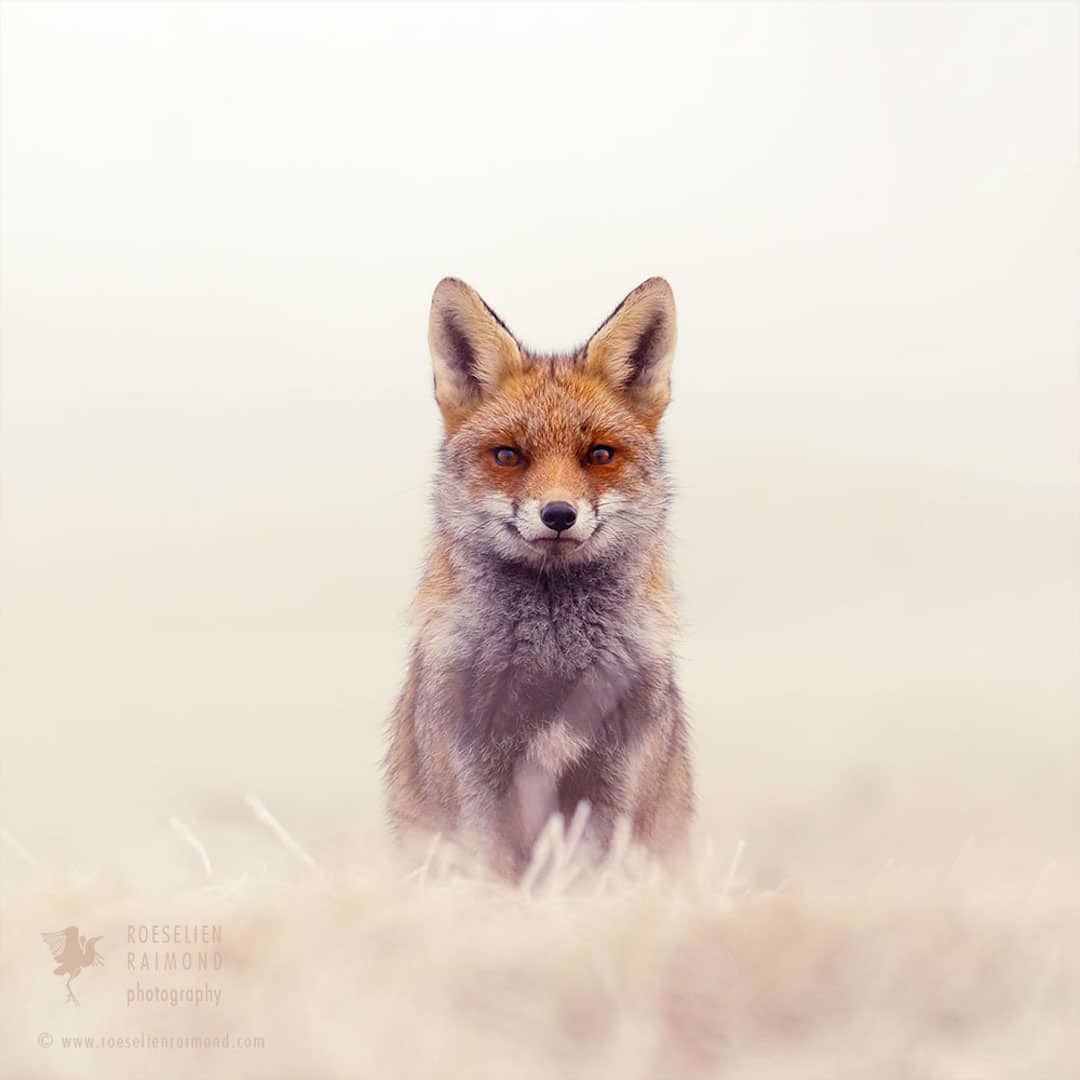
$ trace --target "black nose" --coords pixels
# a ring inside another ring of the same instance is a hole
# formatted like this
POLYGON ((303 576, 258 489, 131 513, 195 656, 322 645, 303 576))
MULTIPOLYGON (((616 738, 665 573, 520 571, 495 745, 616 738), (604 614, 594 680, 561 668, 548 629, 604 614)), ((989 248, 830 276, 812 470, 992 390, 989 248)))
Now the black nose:
POLYGON ((545 504, 540 511, 541 520, 547 527, 558 532, 569 529, 576 522, 576 510, 572 505, 566 502, 556 501, 545 504))

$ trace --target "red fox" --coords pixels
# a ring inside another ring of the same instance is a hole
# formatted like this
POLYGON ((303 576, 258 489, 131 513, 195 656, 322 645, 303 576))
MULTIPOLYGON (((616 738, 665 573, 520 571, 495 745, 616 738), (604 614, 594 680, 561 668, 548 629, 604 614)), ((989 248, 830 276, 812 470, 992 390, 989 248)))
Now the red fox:
POLYGON ((692 812, 693 796, 687 729, 671 656, 676 620, 666 553, 669 494, 658 427, 670 397, 670 373, 676 340, 676 313, 670 285, 653 277, 631 292, 581 349, 558 356, 528 351, 476 292, 460 280, 445 278, 434 291, 429 328, 435 395, 445 427, 434 497, 434 538, 414 610, 418 626, 410 668, 391 720, 391 741, 385 764, 391 822, 398 833, 427 832, 453 836, 507 877, 515 877, 527 866, 535 839, 552 813, 572 814, 582 800, 591 804, 587 835, 598 853, 607 847, 617 819, 628 818, 636 841, 664 856, 683 847, 692 812))

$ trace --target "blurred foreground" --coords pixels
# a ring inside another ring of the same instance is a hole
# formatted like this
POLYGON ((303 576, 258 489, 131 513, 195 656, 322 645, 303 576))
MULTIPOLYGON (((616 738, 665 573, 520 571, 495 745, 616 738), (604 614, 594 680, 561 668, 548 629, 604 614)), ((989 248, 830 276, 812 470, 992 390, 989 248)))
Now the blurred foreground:
POLYGON ((691 864, 668 876, 623 843, 600 869, 581 866, 575 857, 576 823, 548 827, 526 883, 514 890, 469 873, 446 844, 434 844, 420 866, 395 863, 377 840, 343 849, 299 838, 257 797, 224 801, 196 827, 175 817, 161 823, 157 868, 126 874, 118 865, 79 872, 41 865, 10 833, 0 834, 5 870, 0 1075, 20 1078, 241 1076, 313 1080, 343 1077, 799 1077, 1061 1077, 1072 1075, 1080 1052, 1080 883, 1075 865, 1039 860, 1037 851, 970 839, 951 853, 911 844, 896 858, 858 843, 854 817, 885 838, 890 819, 866 788, 829 825, 826 812, 791 827, 788 848, 762 854, 741 840, 723 847, 702 836, 691 864), (68 1004, 40 934, 77 922, 83 935, 100 935, 105 966, 84 970, 73 985, 82 1005, 68 1004), (219 927, 219 945, 132 944, 132 935, 176 927, 219 927), (140 1045, 152 1038, 219 1038, 228 1034, 228 1048, 140 1045), (206 971, 161 970, 166 956, 210 955, 206 971), (835 845, 827 860, 806 837, 816 827, 834 831, 835 845), (169 992, 206 988, 210 1000, 169 1002, 169 992), (103 1039, 134 1040, 135 1046, 101 1045, 103 1039), (161 1000, 130 999, 162 988, 161 1000))

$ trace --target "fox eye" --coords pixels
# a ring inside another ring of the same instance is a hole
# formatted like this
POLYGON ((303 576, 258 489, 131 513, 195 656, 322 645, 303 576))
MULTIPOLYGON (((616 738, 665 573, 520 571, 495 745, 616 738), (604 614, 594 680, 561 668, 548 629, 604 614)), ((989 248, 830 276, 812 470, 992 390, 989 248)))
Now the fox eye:
POLYGON ((615 452, 614 448, 604 445, 598 445, 593 447, 588 451, 587 458, 588 463, 592 465, 605 465, 610 463, 614 456, 615 452))
POLYGON ((514 448, 506 446, 500 446, 493 449, 493 456, 497 465, 507 467, 511 467, 520 464, 521 458, 519 451, 514 448))

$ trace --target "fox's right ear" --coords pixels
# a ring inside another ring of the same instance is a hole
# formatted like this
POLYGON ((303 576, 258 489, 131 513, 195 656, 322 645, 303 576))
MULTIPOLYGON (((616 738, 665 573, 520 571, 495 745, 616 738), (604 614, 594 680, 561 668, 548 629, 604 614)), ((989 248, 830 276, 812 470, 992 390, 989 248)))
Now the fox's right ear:
POLYGON ((663 278, 653 277, 642 283, 627 296, 588 342, 585 349, 585 367, 624 394, 635 409, 654 423, 658 422, 671 398, 670 375, 677 335, 675 303, 670 285, 663 278))
POLYGON ((453 427, 505 378, 523 371, 523 360, 519 346, 506 327, 476 292, 461 280, 447 277, 440 282, 433 295, 429 326, 429 340, 434 372, 435 395, 448 427, 453 427))

